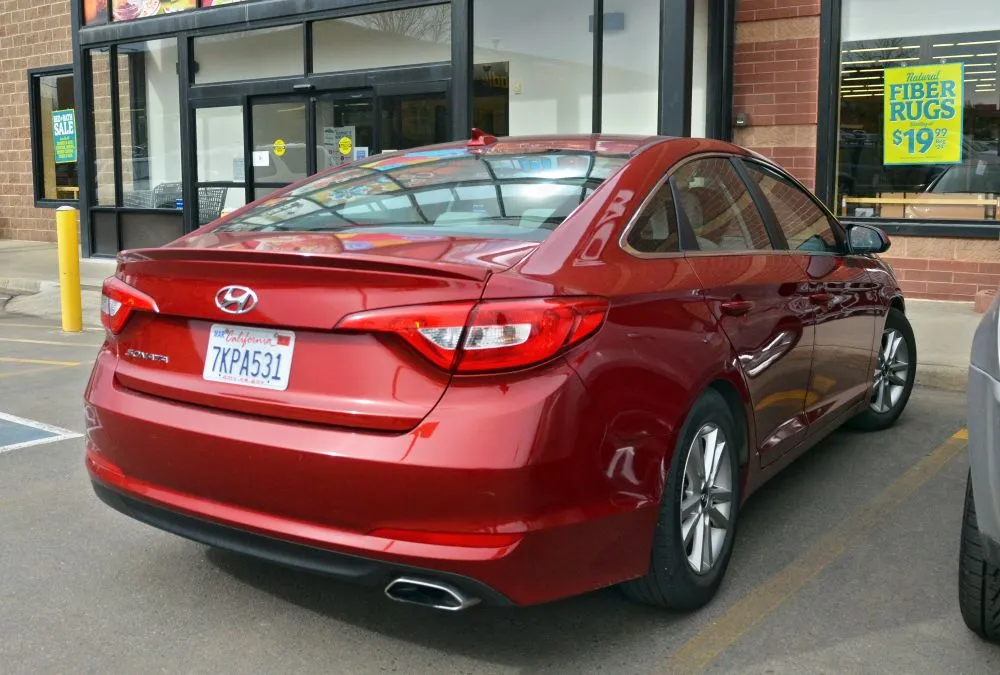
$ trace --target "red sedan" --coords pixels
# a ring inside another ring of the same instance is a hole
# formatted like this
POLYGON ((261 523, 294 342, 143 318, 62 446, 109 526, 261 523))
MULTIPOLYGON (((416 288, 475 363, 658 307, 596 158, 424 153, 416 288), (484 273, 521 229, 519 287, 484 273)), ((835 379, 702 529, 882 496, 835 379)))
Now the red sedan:
POLYGON ((456 611, 480 602, 529 606, 617 584, 633 599, 677 609, 695 609, 713 598, 728 566, 741 504, 770 477, 845 422, 873 431, 891 425, 904 410, 914 381, 916 349, 898 283, 876 255, 889 247, 885 235, 871 227, 844 228, 811 194, 781 169, 749 151, 711 140, 594 136, 498 139, 476 132, 471 141, 370 158, 303 181, 161 248, 126 252, 104 290, 102 316, 108 333, 86 391, 87 467, 100 499, 140 521, 206 544, 377 586, 393 599, 456 611))

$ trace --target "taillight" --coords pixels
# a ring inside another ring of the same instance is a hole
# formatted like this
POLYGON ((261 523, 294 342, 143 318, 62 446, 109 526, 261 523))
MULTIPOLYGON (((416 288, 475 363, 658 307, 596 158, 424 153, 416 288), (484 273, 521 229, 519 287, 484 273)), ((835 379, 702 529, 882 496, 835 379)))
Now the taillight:
POLYGON ((488 301, 476 304, 471 302, 416 306, 367 311, 345 317, 337 326, 337 330, 391 334, 400 337, 438 367, 460 373, 473 373, 517 369, 537 364, 586 339, 600 328, 607 314, 608 302, 603 298, 577 297, 488 301))
POLYGON ((102 324, 109 333, 114 335, 120 333, 134 311, 143 311, 158 312, 158 308, 155 302, 151 297, 129 285, 117 277, 109 277, 103 284, 101 303, 101 316, 102 324))

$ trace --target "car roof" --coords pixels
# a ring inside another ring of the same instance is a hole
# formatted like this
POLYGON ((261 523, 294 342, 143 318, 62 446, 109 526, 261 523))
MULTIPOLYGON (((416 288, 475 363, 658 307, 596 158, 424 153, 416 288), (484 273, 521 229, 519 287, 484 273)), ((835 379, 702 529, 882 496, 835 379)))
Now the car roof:
MULTIPOLYGON (((477 147, 477 151, 487 154, 538 153, 555 151, 584 152, 606 155, 631 156, 657 145, 685 140, 679 137, 652 135, 606 134, 549 134, 499 137, 477 147)), ((749 154, 746 150, 729 143, 708 139, 698 139, 703 152, 724 152, 743 155, 749 154)), ((426 146, 400 151, 400 155, 419 154, 426 152, 470 148, 470 141, 457 141, 448 143, 426 146)))

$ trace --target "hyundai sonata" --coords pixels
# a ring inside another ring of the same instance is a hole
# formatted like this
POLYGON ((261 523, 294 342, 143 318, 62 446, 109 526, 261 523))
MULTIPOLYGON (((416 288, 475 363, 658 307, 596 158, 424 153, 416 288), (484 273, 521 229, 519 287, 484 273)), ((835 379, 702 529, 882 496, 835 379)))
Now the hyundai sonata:
POLYGON ((890 245, 883 232, 860 225, 847 229, 793 177, 757 154, 712 140, 604 136, 497 138, 475 131, 470 141, 364 159, 302 181, 160 248, 125 252, 103 291, 102 317, 107 335, 85 394, 88 424, 86 461, 96 492, 107 504, 143 522, 206 544, 377 586, 393 599, 453 610, 484 602, 528 606, 615 585, 635 600, 678 609, 698 608, 713 598, 730 560, 741 504, 770 477, 845 422, 871 431, 888 427, 903 413, 913 384, 917 352, 898 283, 877 255, 890 245))

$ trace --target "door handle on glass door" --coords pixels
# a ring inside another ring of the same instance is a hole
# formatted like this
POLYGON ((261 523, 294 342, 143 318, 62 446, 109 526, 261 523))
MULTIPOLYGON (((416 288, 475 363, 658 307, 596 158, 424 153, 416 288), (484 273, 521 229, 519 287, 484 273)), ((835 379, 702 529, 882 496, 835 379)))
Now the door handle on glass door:
POLYGON ((730 316, 742 316, 749 312, 753 308, 754 304, 753 302, 744 300, 733 300, 721 304, 721 308, 722 312, 730 316))

